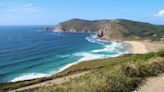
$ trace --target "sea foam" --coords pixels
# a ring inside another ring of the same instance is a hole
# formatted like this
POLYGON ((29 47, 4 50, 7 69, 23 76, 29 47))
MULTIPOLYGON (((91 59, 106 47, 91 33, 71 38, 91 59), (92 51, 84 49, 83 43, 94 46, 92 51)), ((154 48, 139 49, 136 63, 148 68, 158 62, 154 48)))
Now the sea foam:
POLYGON ((68 64, 50 73, 45 73, 47 74, 41 73, 33 73, 25 74, 21 76, 19 76, 11 80, 11 82, 26 80, 34 79, 36 78, 47 77, 62 71, 80 62, 85 61, 98 59, 102 59, 112 57, 116 57, 121 55, 124 54, 128 53, 128 51, 127 50, 123 51, 119 51, 118 47, 119 48, 124 48, 122 43, 113 42, 103 41, 99 39, 98 38, 96 35, 93 35, 86 37, 86 40, 92 43, 96 43, 101 45, 105 47, 101 49, 96 49, 85 52, 78 52, 71 55, 57 55, 57 57, 64 58, 75 56, 76 57, 81 57, 80 59, 75 62, 68 64), (115 54, 107 54, 111 52, 115 52, 115 54), (107 52, 106 54, 102 52, 107 52))
POLYGON ((94 54, 90 52, 83 52, 74 54, 76 56, 81 56, 83 57, 78 60, 79 61, 85 61, 89 60, 100 59, 106 57, 106 55, 102 54, 94 54))
POLYGON ((25 74, 17 77, 11 80, 11 82, 13 82, 20 81, 33 79, 38 78, 51 76, 49 74, 39 73, 28 73, 30 74, 25 74))
POLYGON ((92 34, 92 35, 89 36, 85 38, 86 40, 92 43, 102 44, 103 45, 104 44, 102 40, 98 39, 98 37, 97 36, 92 34))
POLYGON ((106 45, 105 44, 105 48, 101 49, 92 50, 91 52, 102 52, 109 51, 113 51, 117 48, 116 47, 120 46, 120 44, 115 42, 110 43, 112 44, 106 45))

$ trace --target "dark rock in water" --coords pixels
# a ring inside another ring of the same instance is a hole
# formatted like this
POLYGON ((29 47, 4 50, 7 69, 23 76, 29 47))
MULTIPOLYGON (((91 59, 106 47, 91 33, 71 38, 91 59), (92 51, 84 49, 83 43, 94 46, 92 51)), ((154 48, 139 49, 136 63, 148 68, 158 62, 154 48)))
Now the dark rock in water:
POLYGON ((142 22, 138 22, 134 21, 121 19, 111 20, 99 20, 93 21, 78 19, 73 19, 68 21, 60 23, 53 29, 49 28, 46 29, 46 31, 61 32, 94 32, 98 35, 97 36, 103 39, 114 40, 136 40, 137 37, 137 40, 160 40, 164 35, 164 26, 160 25, 155 25, 147 23, 142 22), (155 36, 153 35, 156 34, 155 36))
POLYGON ((103 37, 103 31, 99 31, 95 34, 99 37, 103 37))

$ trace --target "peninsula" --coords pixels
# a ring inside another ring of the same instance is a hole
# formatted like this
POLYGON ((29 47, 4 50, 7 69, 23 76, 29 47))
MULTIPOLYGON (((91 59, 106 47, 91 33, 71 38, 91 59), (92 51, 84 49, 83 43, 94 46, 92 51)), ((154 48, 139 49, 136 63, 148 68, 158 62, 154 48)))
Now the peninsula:
POLYGON ((153 40, 151 41, 159 40, 157 41, 162 40, 163 42, 164 38, 164 34, 163 29, 164 31, 164 25, 156 25, 148 23, 143 22, 139 22, 135 21, 122 19, 108 20, 96 20, 92 21, 90 20, 76 19, 73 19, 60 23, 52 30, 50 31, 57 32, 95 32, 101 39, 108 40, 118 41, 131 40, 153 40))
POLYGON ((92 20, 74 19, 69 20, 58 24, 52 29, 50 30, 46 30, 44 31, 60 32, 81 32, 79 33, 88 32, 92 32, 96 34, 101 40, 118 41, 120 42, 121 41, 125 43, 129 44, 133 47, 131 51, 132 54, 143 54, 148 52, 157 51, 163 49, 164 49, 164 44, 163 46, 164 38, 164 25, 157 25, 144 22, 141 22, 123 19, 105 20, 96 20, 90 21, 92 20), (158 42, 160 43, 155 43, 158 42))

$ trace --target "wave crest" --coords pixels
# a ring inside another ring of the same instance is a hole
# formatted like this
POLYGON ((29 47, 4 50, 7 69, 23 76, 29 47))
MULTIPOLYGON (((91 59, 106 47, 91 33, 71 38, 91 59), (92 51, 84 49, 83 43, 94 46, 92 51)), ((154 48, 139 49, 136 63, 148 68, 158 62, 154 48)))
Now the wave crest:
POLYGON ((73 54, 57 55, 55 56, 60 58, 77 57, 81 57, 78 61, 74 62, 71 63, 61 67, 54 72, 54 71, 50 73, 44 74, 46 73, 33 73, 25 74, 21 76, 19 76, 11 80, 11 82, 13 82, 27 80, 38 78, 52 76, 50 75, 55 74, 62 71, 67 68, 69 68, 69 67, 82 61, 93 60, 98 59, 102 59, 112 57, 116 57, 121 55, 124 54, 128 53, 129 51, 126 49, 124 44, 115 42, 111 42, 103 41, 99 39, 98 38, 96 35, 93 35, 86 37, 86 40, 92 43, 95 43, 100 45, 104 47, 103 48, 99 48, 85 52, 78 52, 73 54))
POLYGON ((30 74, 25 74, 21 76, 15 78, 10 81, 13 82, 20 81, 33 79, 38 78, 46 77, 50 76, 50 75, 42 73, 28 73, 30 74))
POLYGON ((86 40, 92 43, 102 44, 103 45, 104 44, 102 40, 98 39, 98 37, 97 36, 92 34, 92 35, 89 36, 85 38, 86 40))

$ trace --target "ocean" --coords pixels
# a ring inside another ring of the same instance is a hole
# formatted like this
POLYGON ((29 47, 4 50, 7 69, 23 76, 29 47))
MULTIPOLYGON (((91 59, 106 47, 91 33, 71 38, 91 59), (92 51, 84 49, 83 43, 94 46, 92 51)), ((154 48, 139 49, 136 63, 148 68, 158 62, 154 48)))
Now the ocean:
POLYGON ((0 82, 12 82, 31 79, 50 76, 63 70, 71 66, 72 65, 82 61, 89 60, 106 58, 111 57, 116 57, 123 54, 128 53, 129 49, 127 45, 121 43, 113 42, 105 42, 98 39, 94 33, 71 33, 63 32, 59 33, 53 32, 45 32, 41 31, 42 29, 46 27, 47 26, 0 26, 0 82))

